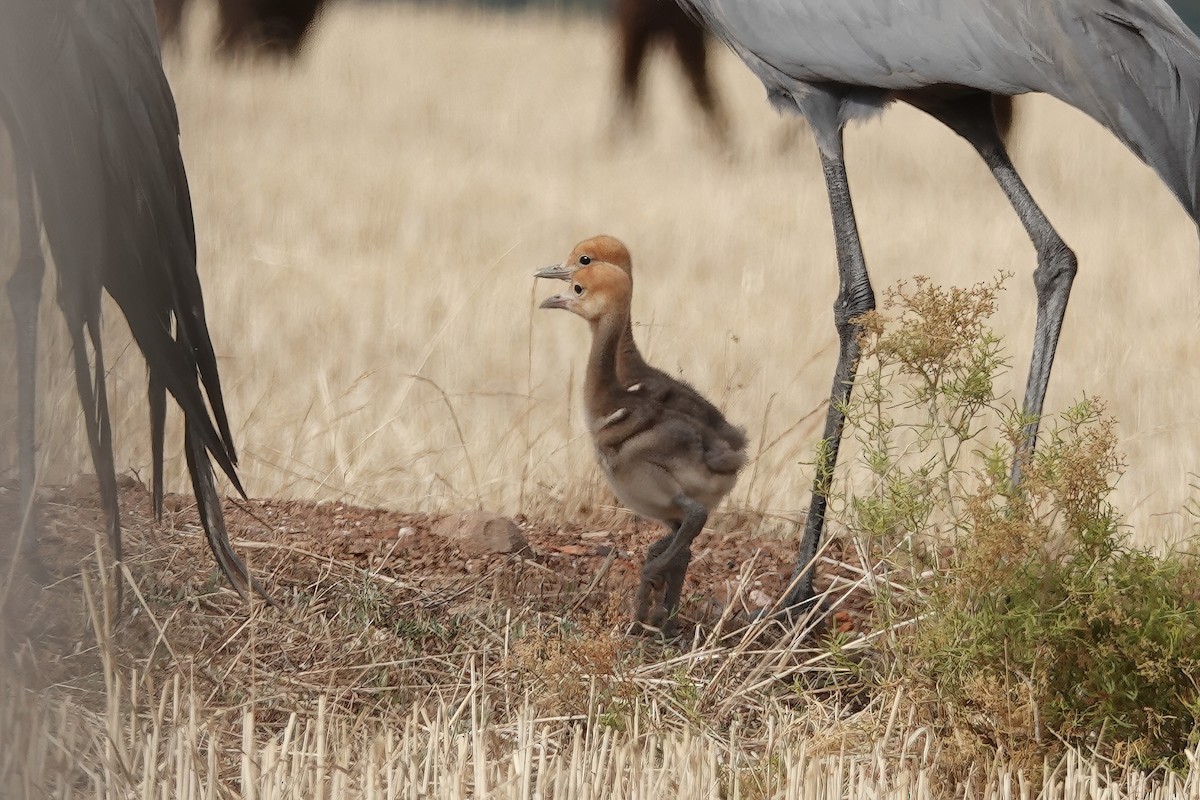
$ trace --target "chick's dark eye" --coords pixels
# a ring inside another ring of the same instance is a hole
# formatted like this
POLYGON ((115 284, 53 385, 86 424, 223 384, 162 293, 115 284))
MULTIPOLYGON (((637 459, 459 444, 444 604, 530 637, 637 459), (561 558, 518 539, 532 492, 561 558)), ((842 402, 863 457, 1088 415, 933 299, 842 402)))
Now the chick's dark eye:
POLYGON ((584 292, 582 285, 578 284, 574 284, 573 290, 576 295, 580 295, 584 292))
POLYGON ((586 266, 586 265, 590 264, 592 260, 590 256, 586 255, 582 255, 579 259, 579 263, 586 266))

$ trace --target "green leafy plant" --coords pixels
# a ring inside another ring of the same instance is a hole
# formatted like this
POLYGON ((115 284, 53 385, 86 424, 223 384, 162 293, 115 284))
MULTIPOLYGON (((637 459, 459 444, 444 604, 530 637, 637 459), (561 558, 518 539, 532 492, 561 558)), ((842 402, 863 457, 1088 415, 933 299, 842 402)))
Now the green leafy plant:
POLYGON ((877 606, 888 621, 916 620, 916 624, 891 626, 895 671, 943 707, 941 717, 1010 752, 1035 754, 1059 739, 1141 764, 1183 763, 1182 753, 1195 735, 1200 713, 1200 568, 1194 550, 1178 550, 1159 557, 1134 546, 1109 498, 1124 468, 1113 421, 1099 399, 1085 398, 1057 417, 1043 418, 1036 452, 1028 456, 1022 440, 1028 421, 994 388, 1009 364, 987 323, 1005 275, 967 289, 942 290, 924 278, 888 291, 881 309, 864 317, 863 367, 858 390, 848 407, 849 431, 858 442, 870 482, 843 502, 843 516, 850 530, 896 581, 915 589, 898 595, 885 580, 877 606), (1015 486, 1009 470, 1019 457, 1022 478, 1015 486))

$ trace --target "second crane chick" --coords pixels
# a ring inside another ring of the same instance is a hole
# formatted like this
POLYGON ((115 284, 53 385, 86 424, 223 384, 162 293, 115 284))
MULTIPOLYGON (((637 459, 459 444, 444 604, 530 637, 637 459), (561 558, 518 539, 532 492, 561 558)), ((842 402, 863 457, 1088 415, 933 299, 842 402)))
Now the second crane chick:
POLYGON ((629 329, 632 282, 627 271, 611 263, 595 261, 572 272, 568 291, 545 300, 540 307, 567 309, 588 321, 592 331, 592 343, 585 378, 585 411, 599 462, 619 500, 637 514, 662 521, 671 531, 649 548, 635 602, 635 622, 665 631, 677 606, 691 555, 690 545, 706 524, 709 512, 731 491, 746 460, 744 448, 734 448, 714 430, 709 421, 673 408, 665 399, 672 394, 659 385, 652 392, 637 384, 627 388, 617 370, 621 351, 637 347, 624 337, 629 329), (656 600, 660 591, 663 599, 650 609, 652 594, 656 600))
MULTIPOLYGON (((744 430, 729 423, 717 408, 685 381, 676 379, 648 364, 642 356, 634 340, 631 321, 628 317, 617 351, 617 373, 622 385, 633 390, 644 390, 670 408, 695 418, 703 424, 710 451, 717 452, 722 450, 717 441, 723 441, 731 451, 740 452, 745 450, 747 442, 744 430)), ((575 246, 564 262, 537 270, 535 277, 570 281, 575 271, 596 262, 604 262, 619 267, 633 281, 632 257, 628 249, 620 240, 608 235, 598 235, 582 241, 575 246)))

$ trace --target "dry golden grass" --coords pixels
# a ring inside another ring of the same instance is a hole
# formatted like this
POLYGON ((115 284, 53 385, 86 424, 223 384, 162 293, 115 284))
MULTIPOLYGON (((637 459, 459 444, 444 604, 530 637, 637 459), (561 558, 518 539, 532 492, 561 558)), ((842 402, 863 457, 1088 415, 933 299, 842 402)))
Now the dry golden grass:
MULTIPOLYGON (((479 676, 472 675, 454 699, 416 708, 387 727, 329 712, 326 705, 277 721, 272 732, 263 731, 255 714, 274 711, 268 703, 253 703, 217 722, 197 713, 197 696, 180 679, 156 693, 116 690, 117 703, 98 714, 68 702, 46 703, 10 694, 0 697, 1 740, 13 758, 0 761, 0 787, 9 797, 132 797, 297 799, 326 798, 554 798, 560 800, 687 798, 835 799, 864 797, 924 800, 949 796, 938 790, 944 778, 930 762, 928 730, 888 726, 873 749, 863 753, 816 754, 790 734, 776 735, 763 750, 743 752, 735 731, 726 739, 672 732, 620 731, 595 723, 594 717, 541 718, 526 705, 497 725, 495 702, 486 696, 479 676)), ((963 787, 966 796, 988 800, 1035 797, 1050 800, 1169 800, 1200 797, 1200 780, 1176 776, 1114 778, 1104 764, 1072 750, 1035 781, 1007 771, 1002 764, 981 765, 978 776, 963 787)))
MULTIPOLYGON (((755 80, 727 52, 717 55, 718 78, 736 121, 734 153, 725 155, 707 139, 676 74, 655 62, 642 135, 610 142, 614 57, 610 33, 599 20, 336 3, 298 66, 215 63, 207 51, 207 19, 197 19, 185 54, 168 57, 193 190, 206 301, 248 489, 255 495, 336 498, 414 510, 472 505, 547 513, 598 483, 577 405, 586 331, 576 319, 535 312, 535 300, 552 290, 530 280, 532 269, 557 260, 583 236, 606 231, 625 238, 636 256, 638 336, 652 361, 697 383, 751 431, 757 461, 736 489, 730 505, 795 517, 805 508, 820 414, 800 423, 827 395, 836 349, 830 310, 837 282, 825 195, 813 146, 770 111, 755 80)), ((1047 410, 1086 393, 1108 398, 1130 466, 1117 499, 1143 542, 1171 541, 1191 528, 1184 512, 1200 434, 1197 250, 1195 228, 1152 174, 1095 124, 1050 100, 1021 102, 1013 152, 1027 180, 1081 260, 1047 410)), ((864 242, 878 288, 916 273, 960 286, 1014 270, 997 318, 1016 360, 1011 388, 1022 387, 1034 322, 1033 251, 998 189, 969 147, 914 111, 900 107, 848 134, 849 164, 864 242)), ((39 435, 44 476, 52 481, 90 470, 58 314, 46 313, 39 435)), ((149 472, 141 360, 111 308, 108 345, 119 466, 149 472)), ((15 415, 11 393, 2 393, 0 471, 13 475, 15 415)), ((176 488, 184 488, 178 436, 173 436, 176 488)), ((2 374, 12 376, 11 347, 4 347, 2 374)))
MULTIPOLYGON (((836 350, 830 310, 837 281, 824 187, 808 136, 774 116, 753 78, 727 53, 715 59, 736 127, 732 154, 708 141, 676 75, 655 64, 643 133, 631 140, 611 142, 613 42, 599 20, 336 3, 298 66, 215 63, 207 52, 208 18, 197 18, 186 53, 168 58, 191 176, 209 316, 249 490, 255 495, 344 500, 414 510, 486 506, 552 517, 602 494, 577 404, 586 332, 578 320, 533 310, 551 287, 533 285, 531 270, 561 258, 576 240, 603 230, 625 238, 638 261, 637 335, 653 361, 692 380, 750 429, 757 456, 731 500, 732 509, 795 519, 806 508, 812 455, 836 350)), ((717 797, 929 796, 1200 797, 1200 774, 1145 776, 1070 749, 1031 787, 1003 754, 983 758, 928 716, 932 701, 883 690, 863 700, 831 649, 801 649, 795 639, 701 638, 677 650, 630 643, 615 619, 580 620, 574 599, 549 610, 415 587, 343 564, 292 558, 276 578, 285 611, 242 606, 228 593, 170 582, 168 573, 196 573, 202 544, 198 535, 134 538, 130 560, 145 592, 130 623, 110 630, 95 594, 63 607, 71 625, 97 627, 56 663, 32 646, 12 656, 27 670, 100 662, 78 680, 32 695, 0 666, 0 795, 309 796, 717 797), (148 551, 164 569, 135 568, 148 551)), ((1117 499, 1143 542, 1168 542, 1185 534, 1200 415, 1195 334, 1200 293, 1195 228, 1153 176, 1097 126, 1046 99, 1021 102, 1014 157, 1082 263, 1048 409, 1058 411, 1083 392, 1108 398, 1130 466, 1117 499)), ((877 288, 918 273, 961 286, 1014 270, 996 319, 1015 357, 1014 397, 1022 384, 1033 325, 1032 251, 1010 209, 969 147, 915 112, 902 108, 849 133, 850 171, 877 288)), ((39 460, 47 483, 90 471, 62 326, 48 296, 43 324, 39 460)), ((119 465, 149 472, 143 373, 116 310, 109 307, 107 338, 119 465)), ((0 477, 15 473, 13 393, 0 391, 0 477)), ((0 280, 11 262, 11 196, 0 195, 0 280)), ((0 383, 12 386, 12 347, 1 346, 0 383)), ((186 491, 174 434, 174 488, 186 491)), ((845 646, 855 653, 885 628, 845 646)))
MULTIPOLYGON (((1059 748, 1033 762, 982 745, 969 726, 948 727, 935 700, 902 686, 857 693, 853 669, 827 649, 809 648, 798 631, 776 639, 764 620, 729 638, 700 632, 688 648, 628 638, 605 612, 567 614, 489 597, 488 587, 520 565, 495 563, 492 574, 446 587, 416 587, 336 560, 293 556, 275 577, 288 585, 284 609, 244 605, 230 592, 198 589, 189 561, 203 545, 198 534, 139 544, 126 577, 133 587, 155 559, 161 568, 135 592, 134 613, 117 618, 106 600, 102 550, 81 576, 25 598, 48 605, 30 627, 53 625, 60 647, 24 646, 0 652, 0 797, 344 798, 408 797, 585 798, 996 798, 1193 800, 1200 797, 1196 744, 1188 749, 1190 771, 1145 773, 1081 749, 1059 748), (30 668, 38 673, 35 690, 20 682, 30 668)), ((21 602, 0 605, 0 639, 21 641, 25 620, 9 615, 21 602)), ((842 657, 867 649, 879 632, 846 644, 842 657)))

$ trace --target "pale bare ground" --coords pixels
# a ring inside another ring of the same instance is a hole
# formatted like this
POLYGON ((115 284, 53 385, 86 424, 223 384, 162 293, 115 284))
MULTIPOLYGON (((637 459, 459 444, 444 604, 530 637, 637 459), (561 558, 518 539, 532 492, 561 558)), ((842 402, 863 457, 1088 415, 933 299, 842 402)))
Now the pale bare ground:
MULTIPOLYGON (((297 66, 216 63, 208 53, 203 18, 183 54, 168 54, 195 204, 202 280, 246 485, 253 495, 332 499, 415 510, 484 505, 506 511, 548 512, 600 483, 581 422, 578 387, 586 352, 587 326, 566 314, 535 311, 536 301, 557 289, 531 280, 532 269, 560 260, 578 239, 603 231, 622 237, 635 253, 637 335, 652 361, 698 385, 750 431, 756 458, 729 503, 794 520, 805 510, 821 413, 837 352, 831 312, 837 274, 825 194, 813 145, 772 112, 754 78, 727 52, 715 58, 735 126, 732 154, 710 142, 677 77, 663 60, 653 64, 643 131, 631 139, 612 141, 614 49, 611 33, 600 19, 336 4, 297 66)), ((1013 158, 1081 262, 1048 401, 1056 412, 1084 394, 1105 397, 1117 418, 1129 467, 1116 498, 1140 542, 1168 543, 1191 531, 1187 503, 1200 439, 1200 274, 1195 227, 1152 173, 1096 124, 1051 100, 1035 98, 1020 103, 1013 158)), ((945 284, 965 285, 1013 271, 996 320, 1015 362, 1008 389, 1019 398, 1030 351, 1035 309, 1032 247, 985 168, 967 145, 914 110, 899 108, 848 132, 848 161, 863 239, 877 289, 919 273, 945 284)), ((49 481, 90 470, 62 327, 47 304, 39 427, 43 473, 49 481)), ((108 351, 118 465, 146 476, 149 462, 143 374, 115 309, 108 309, 108 351)), ((11 393, 4 393, 1 470, 13 474, 15 416, 11 393)), ((179 438, 171 436, 176 488, 183 486, 179 438)), ((4 375, 12 375, 11 347, 4 347, 4 375)))

